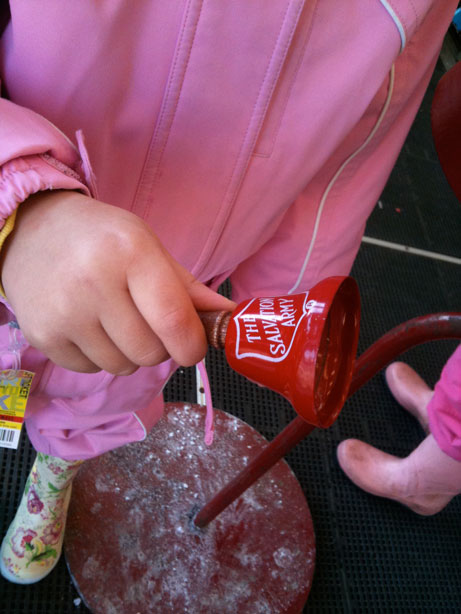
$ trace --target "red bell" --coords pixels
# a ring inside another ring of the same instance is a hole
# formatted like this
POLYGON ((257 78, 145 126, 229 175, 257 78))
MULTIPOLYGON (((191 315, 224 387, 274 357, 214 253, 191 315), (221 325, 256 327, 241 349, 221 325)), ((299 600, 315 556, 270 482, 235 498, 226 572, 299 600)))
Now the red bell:
POLYGON ((308 422, 316 426, 327 427, 333 423, 345 402, 351 379, 358 341, 360 312, 360 299, 356 281, 349 277, 331 277, 322 281, 310 290, 302 294, 276 297, 250 299, 240 304, 230 317, 225 338, 225 349, 227 360, 232 368, 252 381, 278 392, 291 402, 297 413, 308 422))

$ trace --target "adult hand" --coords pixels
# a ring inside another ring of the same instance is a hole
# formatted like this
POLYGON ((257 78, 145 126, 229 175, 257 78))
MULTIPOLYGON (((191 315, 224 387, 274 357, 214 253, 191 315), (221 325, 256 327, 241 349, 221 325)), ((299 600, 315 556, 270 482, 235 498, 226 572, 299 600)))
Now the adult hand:
POLYGON ((39 192, 19 207, 14 231, 8 239, 3 251, 2 281, 8 301, 14 310, 20 327, 27 341, 60 366, 79 372, 95 372, 102 369, 115 374, 130 374, 140 366, 156 365, 171 356, 179 365, 190 366, 202 359, 207 349, 205 334, 196 310, 232 310, 235 304, 214 292, 198 281, 169 255, 150 228, 134 214, 71 191, 39 192))

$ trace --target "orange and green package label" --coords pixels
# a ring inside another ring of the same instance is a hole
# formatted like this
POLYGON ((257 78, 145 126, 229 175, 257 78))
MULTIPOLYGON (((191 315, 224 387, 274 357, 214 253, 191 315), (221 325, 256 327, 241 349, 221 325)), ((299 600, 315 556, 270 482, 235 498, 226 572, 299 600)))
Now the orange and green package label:
POLYGON ((33 372, 22 370, 4 370, 0 372, 0 447, 18 449, 19 440, 32 380, 34 376, 33 372))

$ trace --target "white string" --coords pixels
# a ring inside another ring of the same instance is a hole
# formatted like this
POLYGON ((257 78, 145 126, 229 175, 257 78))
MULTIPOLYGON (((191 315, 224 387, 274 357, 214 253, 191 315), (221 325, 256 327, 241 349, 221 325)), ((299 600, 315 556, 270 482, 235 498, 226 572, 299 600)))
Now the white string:
POLYGON ((325 203, 333 186, 345 168, 370 142, 379 128, 388 110, 392 96, 394 85, 394 81, 395 69, 393 64, 390 72, 388 92, 386 100, 377 122, 367 138, 361 146, 347 158, 339 168, 329 183, 322 196, 317 213, 313 232, 309 247, 298 277, 293 287, 289 290, 288 294, 294 293, 298 288, 301 282, 311 256, 317 236, 321 218, 325 203))

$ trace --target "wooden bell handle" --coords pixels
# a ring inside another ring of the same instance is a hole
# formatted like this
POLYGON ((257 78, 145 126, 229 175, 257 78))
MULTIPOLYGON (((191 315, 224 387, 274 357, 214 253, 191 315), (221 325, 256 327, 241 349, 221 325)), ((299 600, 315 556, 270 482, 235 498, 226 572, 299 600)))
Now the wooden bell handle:
POLYGON ((215 311, 211 312, 199 312, 199 316, 205 329, 208 344, 217 349, 224 349, 227 329, 231 315, 231 312, 225 311, 215 311))

